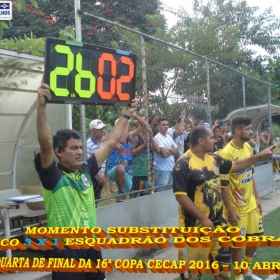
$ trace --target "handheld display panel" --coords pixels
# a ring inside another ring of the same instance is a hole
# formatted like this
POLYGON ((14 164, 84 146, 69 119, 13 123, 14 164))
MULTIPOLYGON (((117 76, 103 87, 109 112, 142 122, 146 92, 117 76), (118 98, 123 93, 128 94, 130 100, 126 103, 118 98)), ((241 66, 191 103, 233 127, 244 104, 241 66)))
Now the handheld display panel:
POLYGON ((128 105, 135 96, 136 78, 136 55, 123 51, 76 42, 50 38, 46 38, 45 45, 45 83, 49 85, 52 97, 49 103, 93 104, 116 105, 128 105))

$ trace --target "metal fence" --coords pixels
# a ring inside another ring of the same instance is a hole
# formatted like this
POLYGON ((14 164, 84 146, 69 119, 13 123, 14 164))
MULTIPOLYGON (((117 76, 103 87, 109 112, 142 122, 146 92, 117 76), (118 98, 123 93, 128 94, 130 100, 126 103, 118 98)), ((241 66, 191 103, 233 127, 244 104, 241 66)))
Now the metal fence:
MULTIPOLYGON (((217 119, 221 120, 226 118, 233 110, 241 109, 240 114, 246 114, 247 107, 251 106, 267 104, 267 110, 270 111, 270 85, 246 74, 228 67, 210 59, 181 48, 173 44, 163 40, 165 34, 158 34, 156 38, 84 12, 79 12, 81 16, 91 17, 94 25, 98 26, 98 22, 102 21, 106 28, 98 32, 106 32, 106 37, 102 36, 102 42, 97 34, 92 37, 95 39, 94 44, 135 53, 138 57, 137 68, 137 95, 140 105, 138 114, 147 118, 152 121, 151 126, 159 118, 164 117, 168 119, 170 127, 174 124, 183 110, 192 115, 196 125, 199 120, 203 120, 212 123, 217 119)), ((106 123, 105 135, 109 132, 121 112, 121 108, 109 106, 83 106, 73 105, 73 128, 83 132, 85 142, 90 135, 89 126, 90 120, 99 119, 106 123)), ((116 182, 111 182, 111 187, 108 181, 103 188, 98 206, 110 203, 115 200, 116 182)), ((147 181, 141 179, 140 188, 147 186, 151 188, 154 183, 154 168, 149 168, 150 172, 147 181)), ((152 166, 152 160, 148 145, 147 150, 148 164, 152 166)), ((151 189, 140 191, 144 195, 151 193, 151 189)), ((137 122, 131 122, 131 129, 137 128, 137 122)), ((130 198, 136 195, 130 194, 130 198)))

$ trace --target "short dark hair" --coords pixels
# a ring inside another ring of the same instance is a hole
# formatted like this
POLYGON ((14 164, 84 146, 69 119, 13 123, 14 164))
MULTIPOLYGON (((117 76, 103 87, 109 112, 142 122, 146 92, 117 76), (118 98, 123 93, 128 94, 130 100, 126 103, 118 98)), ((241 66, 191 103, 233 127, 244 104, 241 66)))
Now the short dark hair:
POLYGON ((168 121, 168 119, 166 118, 161 118, 158 120, 158 124, 163 121, 168 121))
POLYGON ((198 139, 201 138, 205 139, 209 134, 207 131, 207 127, 204 125, 196 125, 191 132, 190 137, 190 143, 193 147, 194 146, 198 145, 198 139))
POLYGON ((67 141, 73 138, 73 139, 77 139, 79 140, 81 139, 80 134, 78 131, 71 129, 61 129, 63 130, 58 130, 54 136, 53 137, 53 147, 54 151, 57 147, 59 151, 60 152, 64 151, 67 145, 67 141))
POLYGON ((251 124, 252 122, 252 121, 249 117, 245 116, 238 116, 233 119, 232 120, 232 131, 233 135, 235 133, 235 129, 238 128, 242 128, 251 124))
POLYGON ((214 132, 218 129, 220 128, 217 126, 216 126, 211 130, 214 132))

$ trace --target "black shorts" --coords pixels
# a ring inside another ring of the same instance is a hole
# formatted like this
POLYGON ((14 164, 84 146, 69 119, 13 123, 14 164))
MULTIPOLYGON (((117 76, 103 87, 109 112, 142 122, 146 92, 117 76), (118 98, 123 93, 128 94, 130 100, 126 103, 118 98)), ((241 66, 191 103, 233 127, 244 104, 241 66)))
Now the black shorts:
MULTIPOLYGON (((144 183, 144 182, 148 180, 148 176, 133 176, 132 181, 132 189, 133 191, 137 191, 144 188, 145 188, 144 183), (140 183, 142 183, 142 185, 140 189, 140 187, 140 183)), ((139 193, 134 193, 133 196, 136 197, 143 196, 148 194, 148 191, 144 191, 139 193)), ((148 186, 147 184, 146 186, 148 186)))
MULTIPOLYGON (((66 247, 64 248, 66 249, 62 250, 56 248, 53 250, 47 250, 45 256, 46 259, 53 258, 73 258, 79 261, 79 259, 83 259, 87 260, 90 259, 96 263, 98 259, 102 259, 102 255, 100 251, 97 251, 91 248, 89 249, 80 249, 76 250, 66 247)), ((53 270, 52 275, 52 280, 103 280, 107 277, 105 277, 105 273, 99 271, 97 272, 92 272, 88 273, 84 272, 54 272, 53 270)))

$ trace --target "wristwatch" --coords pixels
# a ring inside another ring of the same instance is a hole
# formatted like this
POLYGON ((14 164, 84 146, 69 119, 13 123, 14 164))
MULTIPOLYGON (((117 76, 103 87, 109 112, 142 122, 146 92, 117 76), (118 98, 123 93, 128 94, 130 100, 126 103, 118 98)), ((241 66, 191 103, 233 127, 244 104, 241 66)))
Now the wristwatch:
POLYGON ((121 116, 129 120, 131 117, 130 116, 126 114, 122 114, 121 116))

